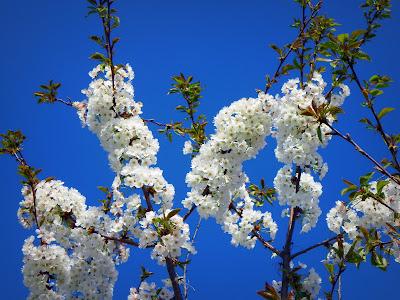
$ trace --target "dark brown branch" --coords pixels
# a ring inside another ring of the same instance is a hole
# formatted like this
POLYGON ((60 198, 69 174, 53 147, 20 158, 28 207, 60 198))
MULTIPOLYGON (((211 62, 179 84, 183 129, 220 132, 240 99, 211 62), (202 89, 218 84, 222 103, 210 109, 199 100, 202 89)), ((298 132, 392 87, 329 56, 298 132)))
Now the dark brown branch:
MULTIPOLYGON (((129 239, 123 238, 112 237, 101 234, 100 235, 107 240, 110 240, 118 242, 125 244, 128 244, 137 247, 139 247, 139 245, 138 243, 134 241, 129 239)), ((152 247, 147 247, 150 248, 152 247)))
POLYGON ((338 282, 339 278, 341 278, 341 276, 346 269, 344 265, 342 264, 340 264, 338 274, 336 274, 334 278, 332 283, 331 284, 331 289, 327 296, 327 298, 328 300, 332 300, 333 298, 333 294, 335 290, 336 285, 338 282))
POLYGON ((304 85, 304 52, 305 44, 306 38, 305 40, 304 34, 306 23, 306 19, 305 13, 306 7, 307 6, 303 5, 302 10, 302 21, 301 26, 302 26, 301 30, 302 34, 300 35, 301 43, 301 47, 299 59, 300 61, 300 85, 302 89, 304 85))
POLYGON ((279 255, 281 254, 279 250, 277 249, 264 239, 256 229, 254 229, 253 228, 252 233, 259 241, 263 246, 271 251, 276 254, 279 255))
POLYGON ((168 257, 165 258, 166 262, 167 270, 170 278, 174 293, 174 300, 183 300, 183 299, 179 285, 178 278, 175 270, 175 266, 173 261, 172 258, 168 257))
POLYGON ((333 237, 332 237, 321 242, 313 245, 304 249, 293 254, 292 253, 291 259, 295 259, 294 258, 310 251, 321 246, 329 246, 331 241, 337 240, 338 236, 340 236, 341 235, 337 235, 333 237))
POLYGON ((145 199, 147 206, 149 211, 153 211, 153 208, 150 197, 150 194, 147 188, 148 187, 142 187, 142 189, 145 199))
POLYGON ((193 204, 189 211, 183 216, 183 221, 187 221, 185 220, 194 212, 197 207, 197 206, 193 204))
POLYGON ((160 127, 166 127, 171 124, 166 124, 158 122, 153 119, 141 119, 146 123, 151 123, 156 125, 160 127))
POLYGON ((291 257, 291 248, 296 219, 300 211, 298 207, 293 208, 293 206, 290 211, 290 216, 288 226, 285 243, 284 247, 280 254, 282 261, 282 277, 281 300, 288 300, 289 290, 290 273, 291 269, 290 265, 291 257))

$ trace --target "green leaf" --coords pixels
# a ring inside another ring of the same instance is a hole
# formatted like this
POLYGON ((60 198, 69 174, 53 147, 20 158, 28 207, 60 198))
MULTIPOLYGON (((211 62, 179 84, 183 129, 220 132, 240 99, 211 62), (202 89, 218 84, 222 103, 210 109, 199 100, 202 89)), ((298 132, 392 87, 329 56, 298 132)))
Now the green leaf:
POLYGON ((277 45, 273 44, 271 44, 270 47, 278 53, 280 57, 281 57, 283 53, 282 49, 280 49, 277 45))
POLYGON ((105 193, 108 193, 109 191, 110 190, 106 187, 102 186, 97 186, 97 188, 101 191, 105 193))
POLYGON ((181 209, 179 208, 177 209, 175 209, 169 212, 166 218, 168 219, 172 219, 171 218, 179 213, 181 209))
POLYGON ((343 43, 348 40, 349 36, 349 34, 345 33, 344 34, 340 34, 337 36, 337 40, 341 43, 343 43))
POLYGON ((385 272, 388 265, 388 263, 386 259, 375 251, 372 251, 371 254, 371 261, 372 265, 373 265, 379 268, 385 272))
POLYGON ((370 90, 369 93, 373 96, 378 96, 384 93, 383 92, 383 91, 379 89, 372 89, 374 90, 370 90))
POLYGON ((382 109, 379 113, 377 117, 379 118, 377 119, 380 119, 395 109, 396 108, 390 107, 386 107, 382 109))
POLYGON ((350 186, 346 188, 342 189, 341 194, 342 196, 348 193, 348 192, 357 190, 359 188, 355 185, 351 185, 353 186, 350 186))
POLYGON ((121 40, 119 39, 121 38, 117 37, 112 40, 112 44, 114 45, 121 40))
POLYGON ((369 55, 368 54, 361 51, 359 51, 353 55, 355 56, 353 57, 363 60, 371 61, 371 59, 369 55))
POLYGON ((374 75, 370 77, 369 82, 374 83, 374 84, 378 82, 380 78, 380 76, 378 75, 374 75))
POLYGON ((331 62, 334 60, 322 57, 318 57, 317 56, 316 61, 325 62, 331 62))
POLYGON ((384 186, 385 186, 390 183, 388 182, 390 181, 384 180, 380 180, 382 181, 378 181, 376 186, 377 188, 377 192, 380 194, 382 191, 384 186))
POLYGON ((154 274, 154 273, 147 270, 146 270, 144 266, 141 266, 141 277, 140 275, 141 282, 148 278, 149 277, 154 274))
POLYGON ((334 274, 334 264, 324 263, 324 265, 330 275, 334 274))
POLYGON ((93 35, 94 36, 90 36, 90 39, 95 42, 101 46, 103 46, 103 42, 101 38, 99 36, 93 35))
POLYGON ((101 60, 103 60, 101 61, 105 60, 105 58, 103 54, 97 52, 93 54, 90 56, 90 59, 101 60))
POLYGON ((356 30, 351 33, 351 37, 352 39, 356 39, 360 36, 366 32, 366 31, 362 29, 357 29, 359 30, 356 30))
POLYGON ((374 174, 374 172, 369 172, 371 173, 368 173, 360 177, 359 181, 361 186, 364 186, 368 184, 374 174))

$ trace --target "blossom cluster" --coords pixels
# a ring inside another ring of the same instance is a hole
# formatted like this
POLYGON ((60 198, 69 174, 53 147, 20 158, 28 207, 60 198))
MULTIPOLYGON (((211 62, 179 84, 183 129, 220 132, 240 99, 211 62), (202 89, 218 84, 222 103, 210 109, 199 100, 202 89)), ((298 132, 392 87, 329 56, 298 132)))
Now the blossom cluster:
POLYGON ((298 186, 298 190, 296 193, 296 184, 293 178, 293 171, 289 165, 286 165, 279 170, 274 180, 274 185, 279 197, 279 205, 288 205, 292 207, 297 207, 301 209, 302 219, 302 232, 308 232, 311 228, 315 226, 321 213, 318 203, 319 203, 319 198, 322 193, 322 185, 314 180, 313 176, 308 173, 302 173, 300 177, 300 182, 298 186))
POLYGON ((170 217, 169 216, 173 211, 167 210, 161 214, 157 214, 153 211, 147 212, 144 218, 140 222, 142 231, 136 231, 139 239, 139 247, 144 248, 150 245, 154 245, 152 252, 151 257, 156 260, 161 264, 165 264, 165 257, 179 257, 181 254, 181 249, 185 249, 193 254, 196 252, 190 241, 189 228, 188 224, 184 223, 183 218, 176 214, 170 217))
MULTIPOLYGON (((316 108, 325 105, 337 107, 343 104, 344 100, 350 93, 348 87, 342 84, 340 94, 332 94, 328 100, 324 94, 326 84, 319 73, 314 73, 313 79, 301 88, 298 79, 291 79, 282 86, 283 97, 277 97, 271 110, 273 122, 273 135, 277 141, 275 152, 276 158, 285 165, 278 172, 274 180, 274 186, 278 194, 279 204, 300 208, 302 219, 302 232, 307 232, 315 226, 321 213, 319 206, 319 198, 322 193, 322 185, 313 178, 312 171, 319 174, 320 180, 324 177, 328 169, 327 164, 323 162, 321 155, 317 152, 318 148, 326 146, 331 136, 329 127, 316 121, 314 116, 303 115, 302 111, 310 106, 316 108)), ((326 120, 330 125, 335 119, 333 115, 327 113, 326 120)))
POLYGON ((254 157, 265 145, 265 138, 270 134, 271 126, 271 121, 269 113, 269 102, 273 97, 260 93, 258 98, 244 98, 234 102, 229 106, 222 109, 217 115, 214 120, 216 131, 205 144, 201 146, 198 154, 192 160, 192 170, 186 175, 186 181, 191 189, 183 203, 187 209, 196 204, 199 215, 206 218, 210 216, 215 217, 218 223, 222 225, 225 231, 232 235, 232 244, 241 245, 252 248, 255 242, 254 237, 250 236, 256 222, 269 227, 273 237, 276 231, 276 224, 272 221, 270 213, 263 214, 259 211, 253 210, 253 204, 245 188, 248 178, 242 169, 243 162, 254 157), (231 212, 232 204, 237 199, 242 200, 238 208, 242 211, 239 216, 237 211, 231 212))
MULTIPOLYGON (((311 106, 316 107, 326 104, 337 107, 343 104, 344 100, 350 93, 348 87, 342 84, 340 94, 332 94, 328 100, 325 96, 324 91, 326 84, 319 73, 314 73, 312 80, 305 84, 304 88, 300 87, 298 78, 289 80, 282 87, 283 96, 276 98, 271 110, 274 130, 273 134, 277 141, 277 146, 275 150, 276 159, 285 164, 293 164, 302 168, 311 168, 319 173, 322 178, 327 170, 327 165, 323 163, 322 157, 317 152, 318 148, 326 146, 331 137, 329 127, 324 124, 319 124, 313 117, 302 114, 301 110, 311 106), (317 132, 319 126, 321 130, 321 134, 319 138, 317 132)), ((331 115, 326 115, 327 122, 332 123, 335 118, 331 115)))
POLYGON ((81 225, 87 223, 93 218, 111 221, 100 209, 94 207, 87 209, 85 198, 76 190, 65 187, 61 181, 51 180, 44 180, 37 184, 34 196, 31 189, 25 186, 21 189, 25 200, 20 202, 19 218, 22 225, 28 228, 32 227, 35 221, 35 215, 38 222, 37 236, 40 240, 40 245, 35 245, 33 235, 26 240, 23 248, 24 260, 23 272, 25 285, 30 289, 29 299, 36 299, 40 296, 49 299, 70 299, 77 296, 87 299, 108 299, 112 297, 113 286, 117 278, 116 264, 126 259, 128 249, 107 240, 98 232, 90 232, 81 225))
MULTIPOLYGON (((97 135, 103 147, 108 153, 110 165, 116 174, 109 195, 109 202, 102 207, 91 207, 86 205, 85 199, 77 190, 65 187, 63 182, 51 179, 44 180, 35 185, 34 190, 29 186, 23 186, 22 193, 25 198, 21 202, 18 214, 21 224, 27 228, 35 227, 41 245, 35 245, 34 237, 27 239, 24 248, 24 263, 23 271, 25 283, 30 289, 30 298, 47 297, 46 299, 111 299, 117 275, 115 265, 126 261, 129 256, 129 249, 121 240, 130 237, 139 239, 139 247, 153 247, 152 258, 165 265, 165 257, 175 258, 181 255, 181 249, 196 253, 190 241, 189 227, 175 211, 171 210, 174 193, 174 187, 165 180, 161 170, 153 165, 157 163, 158 142, 140 117, 142 104, 133 100, 134 93, 132 84, 133 72, 129 65, 117 67, 113 78, 109 67, 100 65, 88 74, 94 79, 83 93, 88 97, 86 101, 73 103, 83 124, 97 135), (143 195, 136 193, 143 190, 143 195)), ((159 296, 163 295, 164 299, 170 299, 171 293, 165 288, 159 296)), ((151 292, 143 285, 142 289, 146 295, 151 292)))
MULTIPOLYGON (((269 231, 272 239, 278 229, 269 212, 264 213, 253 209, 253 202, 245 188, 248 178, 241 168, 244 161, 255 157, 264 146, 266 137, 271 134, 277 141, 275 152, 277 159, 285 164, 278 172, 274 182, 280 204, 300 208, 303 226, 301 231, 306 232, 315 226, 320 215, 319 198, 322 193, 322 185, 314 179, 313 173, 318 173, 322 179, 328 168, 317 151, 319 147, 326 146, 330 138, 328 125, 318 123, 314 117, 302 113, 307 107, 330 106, 340 106, 349 94, 348 86, 342 85, 339 94, 332 94, 328 100, 323 93, 326 85, 320 74, 315 73, 311 81, 301 88, 298 79, 292 79, 283 85, 282 90, 283 96, 274 97, 260 92, 257 98, 241 99, 222 109, 214 119, 216 131, 205 144, 200 147, 199 154, 192 159, 192 170, 187 174, 186 181, 191 189, 183 203, 188 209, 195 204, 201 217, 214 217, 232 237, 232 244, 253 248, 256 240, 252 234, 255 225, 264 225, 269 231), (298 179, 295 175, 299 167, 302 174, 298 179)), ((327 114, 326 121, 330 125, 334 120, 334 116, 327 114)), ((184 153, 190 153, 190 144, 185 144, 184 153)))
POLYGON ((159 149, 159 145, 144 121, 140 118, 142 103, 133 101, 134 93, 131 81, 134 77, 131 66, 127 65, 116 70, 113 82, 112 75, 108 67, 96 67, 91 73, 93 80, 83 93, 88 97, 85 122, 88 126, 99 138, 103 147, 109 154, 110 166, 117 173, 112 186, 113 198, 110 211, 114 216, 114 222, 118 224, 118 231, 130 231, 134 237, 139 238, 139 247, 154 246, 152 257, 160 262, 164 263, 166 256, 176 257, 180 255, 182 247, 194 253, 194 250, 189 241, 189 228, 178 215, 167 220, 172 224, 170 230, 164 231, 169 234, 160 234, 160 226, 163 224, 152 222, 162 220, 170 212, 175 191, 173 186, 164 179, 162 170, 153 166, 157 161, 157 153, 159 149), (143 207, 141 197, 135 190, 143 190, 147 208, 148 212, 143 216, 139 209, 143 207), (153 211, 150 201, 159 206, 158 212, 153 211), (127 191, 132 190, 134 194, 126 195, 127 191))
MULTIPOLYGON (((327 223, 330 230, 338 234, 344 232, 353 241, 359 234, 359 228, 362 227, 368 230, 373 228, 381 231, 385 233, 388 224, 392 226, 399 226, 399 219, 395 213, 400 211, 400 186, 390 181, 382 188, 382 194, 385 196, 378 199, 371 197, 364 197, 361 195, 354 198, 349 205, 347 205, 340 201, 336 201, 336 205, 327 213, 327 223)), ((370 191, 373 195, 377 190, 377 182, 371 182, 369 188, 370 191)))
POLYGON ((116 173, 116 178, 113 186, 117 201, 120 201, 123 196, 119 189, 121 185, 134 189, 139 189, 143 187, 151 187, 156 195, 157 204, 161 204, 164 210, 172 207, 172 200, 174 196, 174 188, 164 178, 160 169, 152 166, 157 162, 156 155, 159 149, 159 145, 144 121, 140 118, 142 103, 133 101, 134 91, 131 82, 134 76, 132 69, 128 63, 127 65, 116 70, 113 81, 111 72, 109 67, 104 67, 104 71, 99 65, 90 73, 93 79, 88 88, 82 92, 88 97, 84 121, 91 131, 98 136, 102 145, 109 155, 110 165, 116 173))
MULTIPOLYGON (((322 282, 321 278, 314 268, 311 268, 307 277, 302 278, 301 284, 301 288, 303 292, 308 296, 306 297, 301 298, 301 300, 313 299, 317 299, 318 296, 321 288, 321 284, 322 282)), ((282 282, 280 281, 273 280, 272 282, 272 286, 277 293, 280 294, 281 292, 282 286, 282 282)), ((299 263, 299 268, 303 269, 307 267, 307 266, 301 263, 299 263)), ((291 268, 293 268, 293 263, 291 263, 291 268)))
POLYGON ((172 299, 174 295, 172 291, 166 286, 165 286, 161 288, 157 288, 156 284, 153 282, 149 283, 146 281, 142 281, 139 287, 140 288, 132 288, 130 289, 130 293, 128 297, 128 300, 144 300, 153 299, 168 300, 172 299))

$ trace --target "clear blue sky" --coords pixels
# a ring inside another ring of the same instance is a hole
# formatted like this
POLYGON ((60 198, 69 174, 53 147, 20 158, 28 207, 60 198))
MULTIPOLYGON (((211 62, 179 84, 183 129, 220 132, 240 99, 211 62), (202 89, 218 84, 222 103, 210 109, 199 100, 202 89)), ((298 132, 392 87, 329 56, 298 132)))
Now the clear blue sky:
MULTIPOLYGON (((193 75, 204 84, 204 94, 201 109, 210 119, 224 106, 242 97, 255 96, 255 88, 263 87, 265 74, 274 72, 277 64, 275 53, 266 46, 271 43, 281 45, 292 40, 296 33, 288 26, 300 10, 289 0, 273 1, 263 0, 241 1, 237 0, 169 1, 154 0, 140 1, 118 0, 117 5, 122 26, 118 31, 121 41, 117 48, 116 63, 130 63, 135 71, 136 99, 144 102, 144 117, 168 122, 181 116, 173 111, 180 99, 167 95, 171 76, 180 72, 193 75)), ((99 145, 97 138, 86 129, 82 129, 74 111, 62 106, 38 106, 32 96, 38 85, 52 79, 62 82, 61 94, 76 100, 83 100, 80 90, 86 87, 90 80, 87 73, 95 64, 87 57, 98 49, 87 37, 100 32, 100 26, 96 17, 84 18, 86 11, 86 1, 49 0, 35 1, 4 1, 0 13, 0 22, 2 30, 2 45, 0 49, 2 68, 0 76, 2 94, 0 116, 0 132, 10 129, 21 129, 28 138, 25 147, 25 156, 32 165, 43 168, 43 176, 53 176, 78 189, 93 205, 101 196, 95 186, 111 184, 113 175, 109 169, 106 155, 99 145)), ((209 220, 203 223, 197 242, 198 255, 194 256, 189 271, 190 284, 197 290, 191 293, 192 299, 259 299, 254 292, 263 287, 264 282, 280 278, 278 260, 270 261, 270 253, 258 246, 252 251, 230 246, 230 240, 213 221, 209 220)), ((20 270, 22 266, 21 245, 29 233, 18 224, 16 213, 21 196, 15 162, 8 157, 0 157, 2 206, 0 224, 3 229, 0 251, 1 294, 6 299, 23 299, 27 295, 20 270)), ((308 234, 295 233, 294 248, 299 249, 330 236, 324 219, 327 211, 340 196, 343 178, 354 179, 371 169, 370 163, 353 152, 350 146, 335 138, 323 153, 331 169, 323 182, 324 190, 321 203, 324 212, 315 230, 308 234)), ((375 73, 384 73, 393 77, 396 84, 385 92, 385 106, 398 106, 396 88, 400 79, 398 62, 400 3, 394 0, 393 18, 385 22, 376 40, 366 48, 373 58, 373 64, 360 66, 362 77, 367 78, 375 73)), ((386 273, 364 264, 357 271, 352 266, 343 277, 344 299, 396 299, 400 266, 393 262, 386 273)), ((190 167, 189 157, 180 155, 184 139, 176 138, 172 145, 160 136, 159 164, 168 180, 175 185, 177 206, 188 190, 183 180, 190 167)), ((377 136, 366 132, 357 120, 369 113, 360 107, 361 97, 352 84, 353 93, 346 101, 339 128, 350 132, 375 155, 382 158, 382 143, 377 136)), ((146 251, 132 249, 130 260, 119 268, 120 276, 115 288, 115 299, 126 299, 130 287, 137 285, 140 264, 159 274, 156 278, 167 278, 166 271, 153 263, 146 251)), ((339 31, 345 32, 358 28, 363 24, 362 15, 358 8, 359 1, 331 0, 326 2, 323 10, 342 24, 339 31)), ((273 142, 255 160, 246 163, 246 171, 252 179, 257 180, 263 176, 270 185, 279 167, 273 156, 273 142)), ((324 251, 315 251, 299 260, 317 269, 327 284, 326 274, 320 262, 324 257, 324 251)), ((284 235, 287 220, 280 219, 280 206, 271 207, 280 226, 279 236, 284 235)), ((387 118, 389 128, 398 129, 398 112, 387 118)), ((190 221, 196 223, 197 216, 190 221)), ((272 91, 279 92, 276 86, 272 91)))

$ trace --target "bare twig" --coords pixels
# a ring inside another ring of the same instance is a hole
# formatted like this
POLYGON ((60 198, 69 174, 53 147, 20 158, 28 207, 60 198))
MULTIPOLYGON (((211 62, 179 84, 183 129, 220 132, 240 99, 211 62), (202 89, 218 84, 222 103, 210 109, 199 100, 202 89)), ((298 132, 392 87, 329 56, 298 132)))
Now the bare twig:
POLYGON ((197 206, 193 204, 189 211, 183 216, 183 221, 186 221, 189 216, 194 212, 197 207, 197 206))
POLYGON ((348 134, 345 135, 343 134, 335 128, 328 122, 324 122, 324 124, 328 126, 332 131, 334 134, 339 136, 346 141, 353 145, 356 151, 357 151, 368 159, 375 165, 377 170, 388 177, 394 182, 398 184, 400 184, 400 179, 397 178, 392 175, 378 162, 369 154, 354 141, 352 137, 348 134))
POLYGON ((338 236, 340 236, 341 235, 337 235, 335 236, 318 243, 304 249, 293 254, 292 253, 291 259, 295 259, 294 258, 310 251, 321 246, 329 246, 331 241, 337 240, 338 236))
MULTIPOLYGON (((184 299, 187 300, 188 298, 188 291, 187 276, 187 272, 188 264, 186 263, 183 268, 183 273, 184 291, 184 299)), ((192 239, 191 237, 192 244, 194 243, 195 239, 200 228, 201 222, 202 220, 200 216, 198 222, 198 223, 193 234, 192 239)), ((188 262, 190 257, 190 252, 188 252, 186 256, 185 262, 188 262)))

